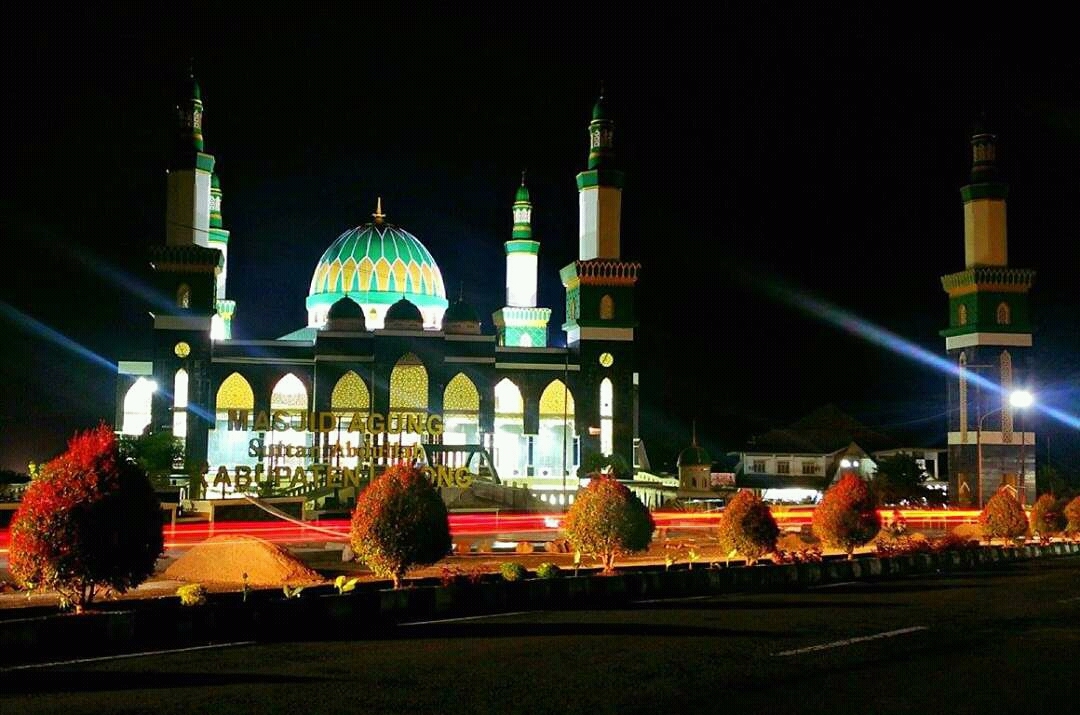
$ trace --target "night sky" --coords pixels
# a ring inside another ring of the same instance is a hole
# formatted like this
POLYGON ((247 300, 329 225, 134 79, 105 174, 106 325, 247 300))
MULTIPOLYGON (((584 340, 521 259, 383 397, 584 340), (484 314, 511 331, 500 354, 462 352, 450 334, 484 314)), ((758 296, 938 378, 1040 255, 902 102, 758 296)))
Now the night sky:
MULTIPOLYGON (((504 241, 510 237, 512 199, 522 168, 527 169, 540 255, 540 304, 553 308, 551 342, 562 345, 563 291, 556 272, 577 254, 576 173, 586 167, 586 122, 601 85, 615 115, 617 160, 628 176, 623 198, 623 257, 643 264, 638 290, 643 435, 655 467, 670 466, 696 420, 699 438, 715 456, 739 448, 749 436, 833 402, 871 426, 908 431, 927 444, 945 445, 945 376, 825 320, 807 299, 832 305, 942 356, 948 303, 939 277, 964 268, 961 188, 970 168, 969 138, 980 111, 999 138, 999 159, 1009 184, 1010 264, 1037 270, 1032 297, 1040 401, 1075 415, 1080 412, 1080 55, 1065 23, 1047 18, 1030 34, 1016 21, 976 15, 948 23, 936 17, 794 11, 766 3, 719 4, 711 10, 629 12, 627 3, 564 13, 529 4, 412 6, 402 3, 288 4, 287 9, 209 11, 195 3, 124 10, 15 5, 2 11, 9 170, 2 197, 5 255, 0 264, 0 467, 14 469, 56 455, 71 432, 114 417, 115 360, 141 358, 151 327, 139 285, 146 278, 148 246, 165 241, 165 186, 178 84, 192 57, 205 102, 204 134, 223 184, 225 227, 231 230, 228 297, 238 300, 234 337, 275 338, 307 323, 304 303, 315 262, 340 232, 369 220, 379 195, 389 219, 418 236, 439 262, 450 298, 461 292, 477 307, 487 331, 504 298, 504 241)), ((1043 414, 1037 428, 1055 460, 1080 449, 1078 432, 1043 414)))

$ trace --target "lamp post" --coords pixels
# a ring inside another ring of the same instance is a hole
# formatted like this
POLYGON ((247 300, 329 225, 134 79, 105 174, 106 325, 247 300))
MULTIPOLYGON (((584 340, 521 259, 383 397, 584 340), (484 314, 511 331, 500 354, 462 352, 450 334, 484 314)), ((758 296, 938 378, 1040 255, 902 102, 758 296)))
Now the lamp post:
MULTIPOLYGON (((980 415, 978 420, 977 441, 977 470, 978 492, 978 504, 980 509, 984 507, 983 492, 983 457, 981 436, 985 419, 990 416, 1004 409, 1004 405, 980 415)), ((1009 403, 1012 407, 1023 409, 1030 407, 1034 401, 1033 395, 1025 390, 1014 390, 1009 397, 1009 403)), ((1022 464, 1019 483, 1021 490, 1023 487, 1023 466, 1022 464)), ((1024 458, 1023 451, 1024 434, 1022 431, 1021 460, 1024 458)))

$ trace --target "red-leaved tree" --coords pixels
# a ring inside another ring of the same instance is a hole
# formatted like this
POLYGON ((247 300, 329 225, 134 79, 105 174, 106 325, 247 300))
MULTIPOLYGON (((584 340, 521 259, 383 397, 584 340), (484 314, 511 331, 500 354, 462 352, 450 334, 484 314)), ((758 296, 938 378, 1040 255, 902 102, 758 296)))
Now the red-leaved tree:
POLYGON ((814 511, 812 521, 812 532, 828 546, 843 549, 850 560, 855 548, 867 543, 881 531, 881 519, 875 508, 875 500, 862 477, 848 473, 828 489, 814 511))
POLYGON ((718 522, 717 533, 721 548, 725 553, 736 552, 752 562, 764 555, 775 551, 779 528, 768 505, 763 502, 760 497, 750 490, 742 490, 735 495, 725 507, 718 522))
POLYGON ((1041 537, 1045 539, 1060 533, 1064 530, 1067 524, 1067 520, 1064 510, 1066 503, 1065 499, 1059 499, 1050 493, 1043 493, 1034 503, 1030 512, 1030 527, 1033 533, 1037 533, 1041 537))
POLYGON ((379 576, 391 578, 395 588, 400 588, 403 577, 411 566, 433 564, 448 554, 451 544, 447 509, 439 493, 418 469, 406 463, 390 467, 367 486, 358 498, 351 522, 350 541, 357 558, 366 564, 379 576))
POLYGON ((564 529, 571 545, 577 552, 590 554, 600 559, 605 573, 613 573, 615 559, 618 555, 643 551, 649 547, 654 529, 654 521, 647 508, 627 487, 611 477, 602 476, 592 479, 584 489, 579 490, 565 518, 564 529))
POLYGON ((1074 536, 1080 535, 1080 496, 1076 496, 1064 507, 1064 512, 1067 522, 1066 531, 1070 536, 1074 536))
POLYGON ((114 433, 104 424, 76 435, 69 442, 67 451, 42 467, 40 476, 31 482, 10 524, 10 570, 15 579, 26 588, 56 590, 64 604, 70 604, 81 614, 103 586, 121 594, 148 579, 163 548, 162 513, 148 476, 136 463, 121 456, 114 433))
POLYGON ((1029 525, 1027 517, 1022 506, 1009 489, 1002 488, 989 499, 976 521, 990 544, 995 537, 1014 538, 1027 534, 1029 525))

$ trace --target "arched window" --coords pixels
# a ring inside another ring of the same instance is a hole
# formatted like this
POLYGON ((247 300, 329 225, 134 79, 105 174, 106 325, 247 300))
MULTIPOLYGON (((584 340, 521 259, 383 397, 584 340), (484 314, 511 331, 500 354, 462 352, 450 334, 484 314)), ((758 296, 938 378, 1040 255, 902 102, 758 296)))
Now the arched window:
POLYGON ((177 290, 176 299, 177 306, 181 308, 190 308, 191 290, 187 283, 181 283, 177 290))
POLYGON ((244 409, 249 410, 254 410, 254 393, 248 381, 237 372, 233 372, 221 383, 216 396, 216 411, 223 412, 231 409, 236 410, 244 409))
POLYGON ((613 453, 613 384, 609 378, 604 378, 600 386, 600 423, 601 432, 600 437, 602 454, 608 455, 613 453))
POLYGON ((307 390, 302 381, 294 373, 288 373, 280 379, 273 389, 271 396, 271 410, 306 411, 308 407, 307 390))
POLYGON ((425 367, 415 354, 407 353, 400 358, 391 372, 390 387, 390 405, 391 411, 426 411, 428 404, 428 375, 425 367))
POLYGON ((139 435, 151 423, 151 412, 152 396, 158 386, 153 380, 143 377, 139 377, 126 393, 123 404, 123 417, 122 434, 139 435))
POLYGON ((186 438, 188 394, 188 373, 183 369, 179 369, 176 373, 174 380, 173 430, 173 435, 181 439, 186 438))
POLYGON ((356 372, 349 370, 336 383, 331 395, 331 410, 336 411, 350 412, 359 411, 366 411, 370 405, 370 395, 367 386, 356 372))
POLYGON ((527 332, 523 332, 519 335, 518 344, 519 347, 532 347, 533 343, 531 336, 527 332))
POLYGON ((1011 322, 1011 311, 1009 306, 1006 302, 1002 302, 997 306, 996 313, 996 322, 1000 325, 1009 325, 1011 322))
POLYGON ((599 310, 600 318, 604 320, 610 320, 614 318, 615 312, 615 308, 613 299, 609 294, 605 294, 600 301, 599 310))
POLYGON ((444 421, 443 444, 467 444, 479 442, 479 422, 480 400, 479 392, 472 380, 463 373, 458 373, 448 382, 443 395, 443 411, 444 421))
POLYGON ((528 440, 524 433, 524 425, 523 421, 524 405, 520 390, 509 378, 505 378, 495 385, 494 446, 493 460, 500 477, 512 480, 517 477, 522 477, 526 474, 528 455, 528 440))
POLYGON ((967 307, 963 304, 959 304, 957 312, 957 319, 958 325, 962 326, 967 324, 967 307))

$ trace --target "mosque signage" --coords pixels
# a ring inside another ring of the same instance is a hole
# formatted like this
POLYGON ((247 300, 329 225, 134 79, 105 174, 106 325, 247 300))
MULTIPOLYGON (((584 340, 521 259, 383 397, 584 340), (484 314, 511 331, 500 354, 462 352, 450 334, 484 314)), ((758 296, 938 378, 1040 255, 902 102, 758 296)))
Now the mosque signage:
MULTIPOLYGON (((427 461, 422 444, 378 443, 378 435, 416 434, 441 435, 445 424, 441 415, 420 413, 363 413, 307 412, 284 410, 254 412, 241 409, 228 410, 228 430, 260 433, 248 441, 247 456, 260 461, 250 465, 218 466, 210 484, 204 479, 203 487, 244 491, 264 485, 274 490, 288 490, 313 484, 317 487, 359 487, 366 471, 363 467, 338 466, 342 458, 367 464, 372 477, 376 462, 414 464, 427 461), (308 434, 337 435, 339 441, 310 446, 275 442, 272 435, 290 431, 308 434), (305 460, 301 465, 273 465, 277 460, 305 460), (352 439, 341 440, 341 434, 356 434, 356 445, 352 439)), ((477 477, 465 468, 426 464, 419 468, 435 487, 469 487, 477 477)))

